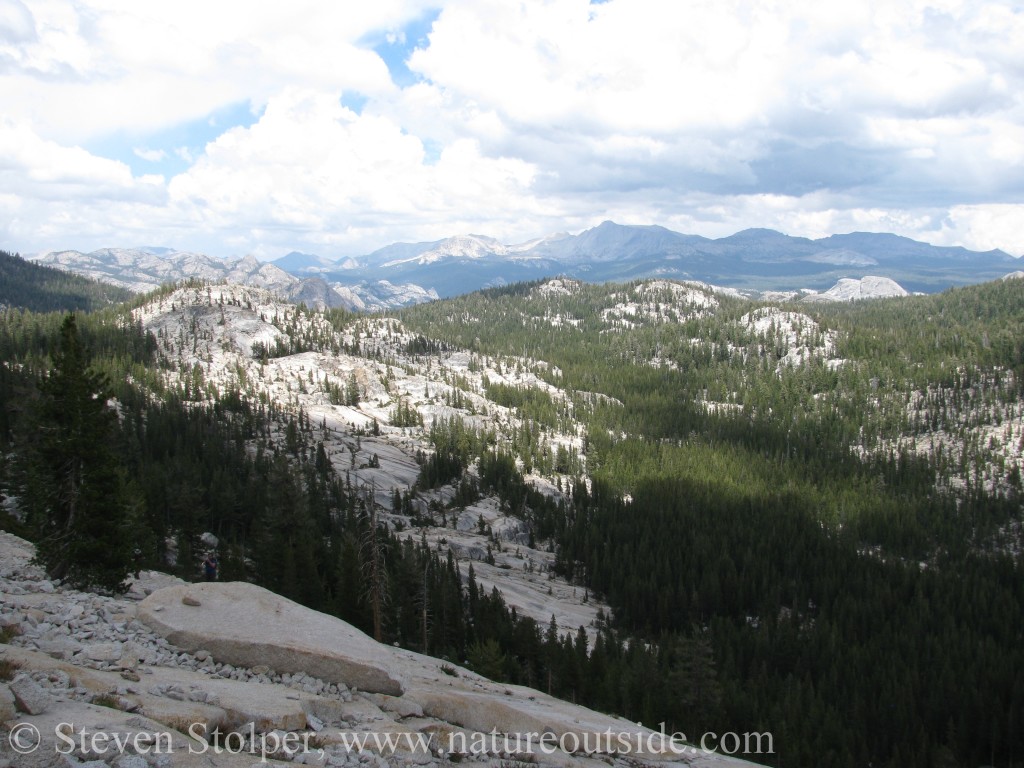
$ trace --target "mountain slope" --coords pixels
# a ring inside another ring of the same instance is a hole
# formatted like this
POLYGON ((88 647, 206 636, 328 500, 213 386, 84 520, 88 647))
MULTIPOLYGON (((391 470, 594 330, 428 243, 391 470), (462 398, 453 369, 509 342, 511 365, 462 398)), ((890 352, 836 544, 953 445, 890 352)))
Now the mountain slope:
MULTIPOLYGON (((560 279, 533 285, 491 290, 415 308, 402 314, 406 328, 496 357, 524 349, 556 366, 560 388, 595 390, 623 404, 586 414, 588 487, 575 486, 569 531, 557 541, 557 570, 611 603, 616 625, 658 640, 664 653, 704 646, 728 692, 720 700, 726 723, 787 729, 783 765, 997 764, 1023 752, 1022 734, 986 731, 993 718, 1024 722, 1017 694, 1023 684, 1024 656, 1018 637, 1024 629, 1024 523, 1020 504, 1024 461, 1024 284, 1013 279, 928 295, 855 302, 764 306, 662 280, 599 287, 560 279), (882 687, 887 691, 883 707, 871 704, 882 687), (950 737, 951 725, 974 735, 950 737), (908 733, 927 734, 911 745, 908 733)), ((690 660, 677 666, 681 681, 697 666, 690 660)))
POLYGON ((37 260, 138 291, 151 290, 160 284, 194 278, 260 285, 284 295, 315 297, 318 306, 375 309, 410 305, 436 296, 449 297, 476 290, 561 275, 595 283, 655 277, 697 281, 748 291, 826 291, 840 279, 887 278, 914 292, 934 292, 949 287, 996 279, 1016 268, 1018 261, 1002 251, 973 252, 960 247, 938 247, 890 234, 854 232, 812 240, 765 229, 749 229, 718 239, 679 233, 657 225, 622 225, 609 221, 576 235, 561 233, 509 246, 485 235, 462 235, 429 242, 392 244, 361 257, 337 262, 314 255, 293 252, 268 265, 251 258, 224 262, 197 254, 185 254, 159 249, 106 249, 86 254, 70 251, 43 254, 37 260), (295 288, 300 279, 322 279, 328 286, 295 288))
MULTIPOLYGON (((750 229, 719 239, 683 234, 658 226, 621 225, 610 221, 576 235, 560 234, 513 246, 476 235, 416 244, 393 244, 360 259, 364 267, 348 271, 348 276, 407 281, 435 289, 439 295, 447 297, 481 288, 560 275, 597 282, 658 276, 699 281, 756 291, 809 288, 823 291, 842 278, 858 279, 874 275, 893 279, 910 290, 926 292, 998 278, 1015 267, 1016 259, 1001 251, 973 252, 963 248, 937 247, 889 234, 854 233, 811 240, 764 229, 750 229)), ((343 279, 342 272, 328 268, 324 274, 331 279, 343 279)))
POLYGON ((294 251, 270 262, 281 269, 292 274, 314 274, 334 266, 334 262, 319 256, 294 251))
MULTIPOLYGON (((411 649, 426 648, 515 682, 527 681, 632 721, 680 723, 685 731, 773 731, 779 751, 774 764, 846 768, 850 765, 1008 764, 1024 750, 1021 731, 991 728, 991 722, 1024 722, 1022 531, 1024 282, 1009 280, 927 296, 817 304, 753 301, 710 285, 661 279, 598 286, 563 278, 493 289, 373 318, 292 307, 262 288, 226 285, 181 287, 147 299, 123 328, 151 332, 149 368, 131 367, 131 380, 184 400, 183 411, 237 428, 229 443, 253 461, 260 492, 195 495, 192 478, 218 462, 196 461, 169 494, 147 481, 156 523, 172 517, 181 553, 193 551, 179 529, 206 520, 223 526, 239 572, 251 558, 265 584, 292 597, 321 588, 309 601, 348 610, 344 618, 365 629, 370 600, 357 577, 366 570, 369 531, 385 531, 395 605, 385 611, 381 636, 411 649), (440 571, 465 604, 426 584, 440 571), (453 625, 487 640, 436 639, 453 625), (522 623, 490 604, 493 586, 522 623), (257 523, 238 532, 238 520, 259 503, 257 523), (441 554, 437 561, 405 558, 407 550, 441 554)), ((200 451, 203 432, 163 427, 164 442, 200 451)), ((234 489, 240 471, 217 471, 209 484, 234 489)), ((138 419, 125 397, 124 422, 158 429, 157 418, 138 419)), ((787 248, 779 233, 747 232, 736 239, 768 240, 787 248)), ((25 345, 25 333, 3 341, 25 345)))
POLYGON ((0 306, 17 307, 39 312, 84 310, 89 311, 125 301, 132 296, 129 292, 106 283, 81 277, 69 271, 42 266, 23 259, 19 256, 0 251, 0 306))
MULTIPOLYGON (((541 486, 554 493, 556 455, 564 457, 561 475, 571 467, 579 468, 583 436, 568 415, 577 411, 567 394, 541 379, 547 367, 542 361, 518 358, 505 366, 462 349, 437 347, 406 331, 398 319, 348 319, 338 328, 331 316, 289 305, 264 289, 233 285, 184 286, 149 301, 134 311, 132 317, 159 340, 158 351, 166 387, 190 386, 196 367, 200 368, 205 393, 235 392, 249 400, 292 411, 302 409, 309 423, 323 425, 322 441, 326 458, 357 488, 373 488, 381 508, 392 510, 394 492, 410 492, 422 470, 416 456, 434 452, 432 431, 454 420, 491 437, 493 447, 512 450, 531 423, 527 410, 508 401, 510 391, 537 390, 536 396, 563 414, 532 447, 532 454, 517 448, 531 463, 541 486)), ((489 550, 489 536, 514 544, 517 551, 495 551, 489 561, 474 563, 476 578, 489 589, 497 585, 521 613, 545 624, 555 613, 571 627, 592 626, 601 603, 595 600, 582 601, 565 582, 535 575, 549 572, 554 556, 529 539, 525 522, 503 514, 503 501, 491 492, 448 513, 451 527, 427 527, 426 539, 477 561, 489 550), (490 534, 477 527, 482 519, 490 534)), ((417 511, 450 503, 455 489, 443 482, 438 488, 418 488, 413 495, 417 511)), ((392 517, 408 528, 409 514, 392 517)))
POLYGON ((223 260, 203 255, 158 248, 129 249, 109 248, 86 253, 75 251, 50 252, 32 257, 35 263, 53 266, 137 293, 149 292, 163 285, 197 279, 212 282, 228 282, 265 288, 290 301, 320 308, 340 307, 353 311, 396 307, 431 299, 430 291, 415 285, 398 285, 382 280, 347 280, 332 286, 324 279, 325 265, 339 266, 315 256, 291 254, 282 261, 298 274, 290 274, 275 263, 261 262, 251 255, 235 260, 223 260))

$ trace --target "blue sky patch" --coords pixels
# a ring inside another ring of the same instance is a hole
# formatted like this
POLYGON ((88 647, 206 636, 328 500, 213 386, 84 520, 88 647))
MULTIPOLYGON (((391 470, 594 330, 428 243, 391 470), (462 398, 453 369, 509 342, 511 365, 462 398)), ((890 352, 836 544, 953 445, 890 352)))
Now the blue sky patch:
POLYGON ((427 165, 435 165, 440 158, 441 153, 443 149, 443 144, 435 140, 423 138, 421 139, 425 154, 424 158, 427 165))
POLYGON ((366 96, 355 92, 344 92, 341 97, 340 102, 342 106, 357 114, 361 114, 367 100, 366 96))
POLYGON ((412 52, 418 47, 425 47, 434 22, 441 11, 432 11, 417 19, 399 30, 390 32, 382 39, 374 38, 367 41, 375 52, 381 57, 387 66, 393 82, 400 87, 404 88, 419 82, 421 78, 410 70, 406 63, 412 52))
POLYGON ((93 154, 123 162, 129 166, 136 177, 145 174, 161 174, 168 179, 187 170, 205 150, 206 145, 231 128, 240 126, 249 127, 259 119, 259 115, 252 112, 248 101, 225 106, 202 118, 162 129, 146 135, 115 133, 85 144, 84 148, 93 154))

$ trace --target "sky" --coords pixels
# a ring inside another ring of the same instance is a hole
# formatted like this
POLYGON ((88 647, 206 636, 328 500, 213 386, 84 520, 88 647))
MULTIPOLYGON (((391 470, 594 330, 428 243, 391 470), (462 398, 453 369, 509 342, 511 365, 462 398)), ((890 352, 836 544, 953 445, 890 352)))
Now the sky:
POLYGON ((246 2, 231 0, 0 0, 0 248, 23 253, 108 247, 162 246, 225 257, 252 254, 267 260, 295 250, 333 258, 362 255, 394 242, 421 242, 472 232, 513 244, 556 232, 578 232, 609 219, 624 224, 653 224, 714 238, 757 226, 811 238, 852 231, 892 232, 939 245, 1024 254, 1024 8, 1017 0, 841 2, 770 0, 417 0, 246 2))

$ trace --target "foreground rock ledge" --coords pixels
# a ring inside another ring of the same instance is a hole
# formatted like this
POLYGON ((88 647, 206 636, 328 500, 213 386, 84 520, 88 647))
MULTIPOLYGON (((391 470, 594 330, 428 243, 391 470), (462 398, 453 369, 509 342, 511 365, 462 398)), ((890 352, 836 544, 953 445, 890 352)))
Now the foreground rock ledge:
POLYGON ((344 621, 309 609, 257 586, 241 582, 178 585, 158 590, 139 604, 138 618, 177 647, 190 651, 207 650, 217 661, 243 667, 266 666, 279 673, 305 673, 329 682, 340 683, 369 692, 398 696, 404 693, 404 682, 380 665, 381 647, 370 638, 344 621))

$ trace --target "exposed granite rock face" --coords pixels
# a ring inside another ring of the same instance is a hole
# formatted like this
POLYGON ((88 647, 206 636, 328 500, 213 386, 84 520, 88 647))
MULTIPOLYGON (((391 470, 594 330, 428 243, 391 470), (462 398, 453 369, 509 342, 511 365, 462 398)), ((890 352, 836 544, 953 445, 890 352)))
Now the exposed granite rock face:
MULTIPOLYGON (((239 768, 287 763, 348 768, 446 768, 449 737, 497 734, 542 733, 554 735, 614 732, 649 734, 647 729, 564 702, 527 688, 497 684, 460 667, 452 677, 439 659, 376 643, 347 624, 247 584, 188 584, 156 572, 147 573, 119 598, 76 591, 50 581, 31 562, 30 544, 0 531, 0 626, 7 627, 11 643, 0 646, 0 657, 14 672, 14 681, 0 684, 0 768, 92 767, 97 768, 239 768), (122 738, 157 733, 166 749, 161 753, 114 750, 100 755, 77 744, 69 754, 59 753, 55 730, 61 723, 122 738), (30 755, 12 754, 9 729, 19 725, 37 727, 43 738, 39 749, 30 755), (238 753, 213 753, 214 732, 238 748, 238 753), (261 749, 285 741, 299 749, 262 756, 261 749), (184 604, 185 595, 200 605, 184 604)), ((542 768, 637 768, 687 764, 695 768, 738 768, 743 762, 695 751, 684 756, 605 754, 600 759, 561 751, 520 756, 493 748, 459 755, 464 760, 493 767, 519 756, 542 768)))
POLYGON ((189 651, 206 650, 218 661, 244 667, 266 666, 279 673, 302 673, 360 690, 397 696, 403 693, 403 683, 380 663, 380 646, 360 631, 339 619, 306 608, 257 586, 242 581, 185 585, 161 590, 146 598, 139 606, 139 618, 173 644, 189 651))

